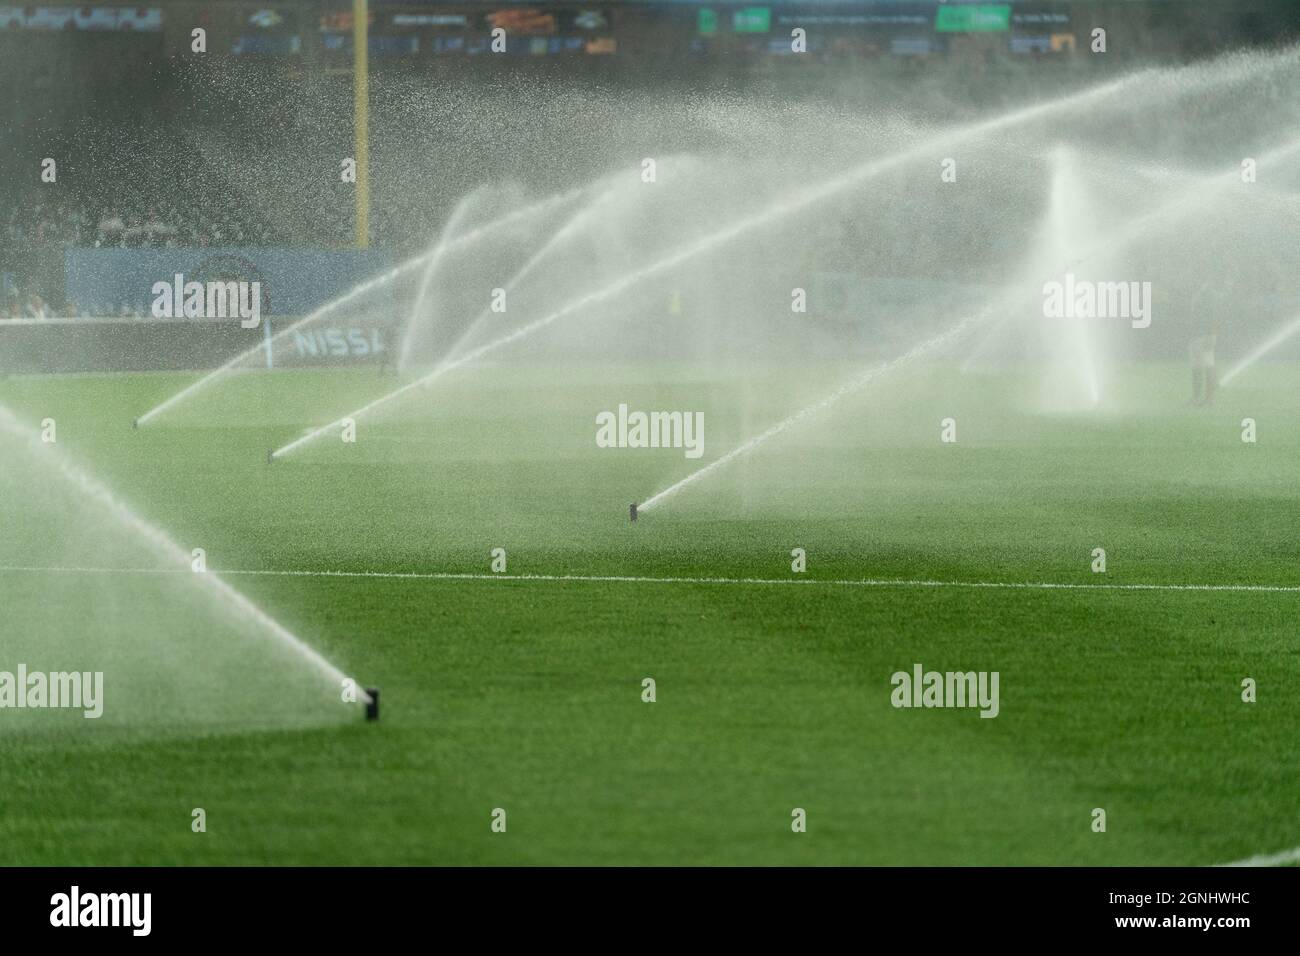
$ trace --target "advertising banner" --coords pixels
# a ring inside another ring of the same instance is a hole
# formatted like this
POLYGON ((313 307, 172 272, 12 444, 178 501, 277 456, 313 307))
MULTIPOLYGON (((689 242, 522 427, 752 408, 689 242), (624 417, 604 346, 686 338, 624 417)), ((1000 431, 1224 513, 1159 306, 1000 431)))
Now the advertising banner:
POLYGON ((196 247, 190 248, 136 249, 71 248, 66 251, 66 295, 77 313, 107 316, 130 314, 148 316, 155 297, 152 290, 157 282, 172 283, 179 274, 186 282, 243 281, 260 283, 262 314, 304 315, 358 284, 383 272, 391 265, 388 253, 380 250, 356 250, 292 249, 280 247, 196 247))

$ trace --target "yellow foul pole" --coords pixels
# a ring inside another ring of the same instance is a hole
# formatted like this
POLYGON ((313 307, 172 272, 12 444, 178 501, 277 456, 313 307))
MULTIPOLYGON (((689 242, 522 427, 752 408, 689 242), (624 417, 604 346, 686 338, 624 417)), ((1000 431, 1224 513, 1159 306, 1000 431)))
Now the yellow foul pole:
POLYGON ((368 0, 353 0, 354 80, 354 142, 356 169, 355 241, 358 248, 365 249, 369 243, 369 198, 368 141, 368 0))

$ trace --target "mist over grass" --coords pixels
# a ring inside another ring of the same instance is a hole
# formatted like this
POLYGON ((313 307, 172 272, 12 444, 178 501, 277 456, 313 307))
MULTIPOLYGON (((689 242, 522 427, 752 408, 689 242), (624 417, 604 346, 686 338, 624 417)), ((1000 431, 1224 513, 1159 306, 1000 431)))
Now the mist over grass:
MULTIPOLYGON (((626 504, 690 469, 679 449, 615 452, 594 447, 594 412, 616 397, 650 409, 684 396, 705 410, 710 457, 825 385, 778 367, 720 380, 688 368, 585 368, 558 384, 548 370, 481 368, 448 379, 435 405, 378 417, 351 446, 335 440, 268 467, 264 448, 311 412, 310 375, 344 399, 369 387, 369 372, 240 375, 212 392, 212 410, 193 408, 154 429, 128 430, 130 410, 176 384, 176 376, 7 379, 0 398, 28 420, 47 413, 72 424, 60 440, 146 517, 185 542, 205 540, 213 570, 441 571, 488 575, 488 580, 230 576, 259 605, 385 690, 380 724, 170 741, 165 731, 116 742, 76 728, 18 741, 0 752, 2 827, 12 862, 394 863, 1214 863, 1293 845, 1299 779, 1285 754, 1300 727, 1300 713, 1284 694, 1252 707, 1238 699, 1242 676, 1274 690, 1300 677, 1286 641, 1300 598, 1295 592, 1037 591, 490 580, 490 549, 506 548, 509 574, 790 578, 790 548, 806 548, 809 579, 901 579, 1128 584, 1299 584, 1293 466, 1300 449, 1294 364, 1265 365, 1212 409, 1183 409, 1187 377, 1179 366, 1133 366, 1115 380, 1111 408, 1057 417, 1033 411, 1034 376, 956 374, 948 364, 925 364, 869 390, 629 525, 626 504), (889 673, 919 661, 927 667, 1001 671, 1003 712, 991 722, 965 712, 902 713, 889 707, 889 673), (113 818, 112 835, 88 827, 74 849, 52 838, 61 825, 113 818), (1120 821, 1102 841, 1087 831, 1089 809, 1102 804, 1120 821), (208 805, 212 840, 191 841, 187 813, 208 805), (509 808, 510 840, 488 839, 488 811, 509 808), (808 840, 789 840, 790 807, 810 809, 808 840), (1259 418, 1261 443, 1241 443, 1240 418, 1259 418), (939 442, 941 418, 956 416, 958 443, 939 442), (657 678, 658 703, 640 703, 642 677, 657 678), (1108 549, 1108 573, 1090 572, 1092 547, 1108 549)), ((159 581, 42 578, 67 605, 55 620, 111 620, 106 591, 170 618, 159 581)), ((221 617, 192 615, 179 636, 147 623, 127 643, 182 640, 205 660, 220 652, 221 617)), ((5 594, 40 600, 30 581, 0 573, 5 594)), ((53 638, 58 649, 89 646, 73 632, 53 638)), ((221 668, 195 672, 199 685, 222 680, 221 668)), ((125 541, 109 558, 140 561, 125 541)))
POLYGON ((65 446, 80 446, 76 418, 64 419, 61 443, 58 416, 45 416, 42 427, 30 426, 0 405, 0 440, 5 466, 0 473, 0 508, 5 530, 0 547, 0 589, 4 599, 2 670, 49 673, 72 672, 103 675, 97 715, 87 719, 84 709, 6 709, 0 727, 6 736, 16 733, 76 738, 187 735, 326 725, 357 718, 359 708, 343 703, 341 687, 286 643, 274 623, 206 574, 206 548, 201 540, 203 573, 196 573, 192 548, 179 546, 75 462, 65 446), (54 441, 40 441, 41 430, 54 441))

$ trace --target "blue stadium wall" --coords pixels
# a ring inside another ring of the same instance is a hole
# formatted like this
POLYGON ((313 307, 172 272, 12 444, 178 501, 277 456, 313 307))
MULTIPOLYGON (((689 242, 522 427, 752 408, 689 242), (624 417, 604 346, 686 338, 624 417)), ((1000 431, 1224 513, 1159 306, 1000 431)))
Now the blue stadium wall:
MULTIPOLYGON (((71 248, 66 251, 65 268, 66 295, 78 314, 117 315, 125 307, 148 317, 154 297, 151 290, 156 281, 172 282, 176 274, 184 275, 185 281, 236 280, 261 282, 264 315, 302 316, 392 267, 391 254, 382 250, 354 250, 292 249, 273 247, 135 249, 71 248)), ((384 304, 383 292, 367 297, 366 306, 373 309, 384 304)))

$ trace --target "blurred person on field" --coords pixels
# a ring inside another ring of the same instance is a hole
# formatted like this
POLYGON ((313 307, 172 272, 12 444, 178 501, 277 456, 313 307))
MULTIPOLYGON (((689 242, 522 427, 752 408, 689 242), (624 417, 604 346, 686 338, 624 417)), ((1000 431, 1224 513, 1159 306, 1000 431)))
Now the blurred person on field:
POLYGON ((1189 356, 1192 373, 1192 397, 1187 404, 1195 406, 1207 406, 1212 404, 1218 385, 1218 379, 1215 354, 1219 329, 1218 323, 1212 323, 1205 333, 1192 339, 1189 345, 1189 356))

